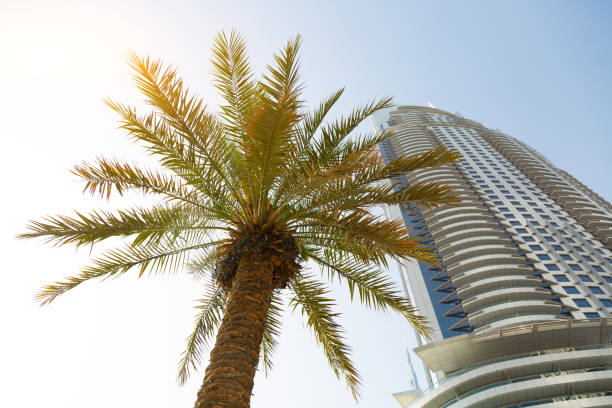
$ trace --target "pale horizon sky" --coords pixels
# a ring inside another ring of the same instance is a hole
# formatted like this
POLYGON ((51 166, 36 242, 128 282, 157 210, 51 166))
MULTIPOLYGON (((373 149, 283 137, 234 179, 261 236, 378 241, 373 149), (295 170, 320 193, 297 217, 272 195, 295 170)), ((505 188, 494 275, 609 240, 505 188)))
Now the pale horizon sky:
MULTIPOLYGON (((347 87, 336 114, 380 96, 393 95, 397 104, 435 106, 500 129, 537 149, 557 166, 569 172, 606 199, 612 200, 610 119, 612 111, 612 27, 612 5, 605 1, 462 1, 327 1, 298 2, 290 1, 64 1, 4 0, 0 5, 0 63, 2 133, 7 143, 1 164, 6 186, 2 202, 6 221, 1 234, 4 265, 0 351, 0 407, 191 407, 201 382, 203 369, 182 389, 175 381, 177 363, 193 324, 193 304, 200 294, 196 284, 183 274, 138 279, 130 273, 118 280, 87 283, 56 300, 50 307, 39 308, 32 297, 42 285, 76 273, 87 260, 90 251, 51 247, 40 242, 14 240, 31 218, 103 207, 108 204, 84 195, 69 170, 74 164, 101 155, 139 161, 143 153, 118 129, 115 116, 101 103, 104 97, 132 104, 140 102, 125 63, 130 50, 161 58, 178 67, 189 87, 207 100, 212 110, 219 102, 210 81, 210 47, 217 30, 237 28, 247 40, 254 65, 259 73, 275 52, 294 34, 303 34, 302 62, 307 102, 312 107, 337 88, 347 87)), ((398 408, 390 393, 403 391, 409 385, 405 350, 413 343, 411 328, 398 316, 374 313, 348 301, 347 290, 338 290, 339 310, 364 384, 360 404, 355 403, 343 383, 336 380, 299 315, 287 315, 273 373, 267 377, 257 374, 252 407, 321 407, 398 408)), ((140 201, 137 195, 110 205, 116 207, 140 201)))

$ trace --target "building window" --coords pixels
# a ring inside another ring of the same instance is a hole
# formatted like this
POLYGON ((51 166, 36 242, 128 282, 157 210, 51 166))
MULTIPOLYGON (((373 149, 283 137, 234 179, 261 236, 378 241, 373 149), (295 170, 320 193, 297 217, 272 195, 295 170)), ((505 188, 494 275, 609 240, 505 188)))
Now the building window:
POLYGON ((538 254, 537 256, 539 260, 551 260, 551 259, 548 255, 544 254, 538 254))
POLYGON ((590 303, 585 299, 574 299, 574 303, 579 307, 591 307, 590 303))
POLYGON ((570 255, 566 254, 562 254, 560 255, 563 260, 573 260, 573 259, 570 255))
POLYGON ((588 313, 584 313, 585 317, 589 319, 596 319, 600 318, 599 314, 595 312, 586 312, 588 313))
POLYGON ((584 282, 593 282, 591 278, 589 276, 585 275, 578 275, 580 279, 584 282))
POLYGON ((512 219, 516 218, 515 215, 511 214, 506 214, 503 216, 507 219, 512 219))
POLYGON ((538 251, 542 251, 543 249, 540 245, 534 244, 536 245, 529 245, 529 247, 531 250, 538 251))
POLYGON ((597 294, 604 294, 603 290, 599 287, 589 287, 592 293, 597 294))
POLYGON ((594 265, 592 266, 595 271, 600 272, 604 272, 603 268, 597 265, 594 265))
POLYGON ((566 287, 564 286, 563 288, 566 293, 569 294, 578 294, 580 293, 576 287, 566 287))
POLYGON ((510 221, 510 224, 513 226, 517 226, 521 225, 519 221, 510 221))
POLYGON ((572 270, 577 271, 582 271, 582 269, 579 265, 575 264, 569 264, 569 266, 572 270))
POLYGON ((517 228, 516 231, 517 233, 522 234, 526 234, 527 232, 528 231, 524 228, 517 228))
POLYGON ((555 264, 545 264, 545 268, 546 267, 548 271, 558 271, 560 270, 558 266, 555 264))
POLYGON ((545 240, 549 242, 555 242, 555 239, 553 237, 547 236, 543 238, 545 239, 545 240))
POLYGON ((612 308, 612 300, 606 299, 599 299, 599 300, 604 306, 605 307, 612 308))
POLYGON ((589 256, 585 256, 587 255, 583 256, 584 259, 589 262, 594 262, 594 260, 589 256))
POLYGON ((555 280, 558 282, 569 282, 569 280, 567 276, 563 275, 554 275, 555 280))
POLYGON ((535 239, 533 237, 529 236, 522 236, 524 237, 520 237, 522 238, 524 242, 535 242, 535 239))

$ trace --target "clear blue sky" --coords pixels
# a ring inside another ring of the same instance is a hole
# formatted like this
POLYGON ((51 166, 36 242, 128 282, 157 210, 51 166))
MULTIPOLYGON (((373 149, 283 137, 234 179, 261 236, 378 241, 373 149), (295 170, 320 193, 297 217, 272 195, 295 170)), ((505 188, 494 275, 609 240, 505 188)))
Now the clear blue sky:
MULTIPOLYGON (((210 102, 212 109, 219 102, 210 83, 210 44, 217 30, 237 28, 247 37, 254 65, 261 69, 292 34, 303 34, 303 74, 308 102, 315 103, 335 89, 346 85, 347 91, 338 111, 343 112, 376 96, 392 95, 399 104, 434 105, 502 130, 531 145, 607 199, 612 199, 611 135, 612 93, 612 2, 500 1, 376 1, 195 1, 191 2, 129 1, 4 1, 0 6, 0 42, 2 94, 0 101, 5 149, 3 159, 5 221, 2 231, 4 290, 0 300, 3 317, 0 359, 1 406, 19 407, 44 406, 55 407, 190 407, 201 379, 198 375, 184 389, 174 383, 176 362, 192 323, 192 302, 199 294, 193 283, 181 275, 139 280, 132 277, 96 285, 85 285, 48 308, 40 309, 31 300, 39 285, 75 272, 88 256, 87 250, 51 249, 34 242, 17 242, 13 238, 31 217, 97 207, 97 201, 84 197, 67 168, 82 159, 91 159, 100 154, 125 158, 140 155, 115 126, 115 118, 100 102, 104 96, 137 103, 124 62, 129 50, 161 57, 179 67, 187 82, 210 102)), ((252 407, 337 407, 356 406, 342 383, 336 381, 298 316, 288 316, 273 375, 257 377, 252 407)), ((411 343, 410 329, 398 317, 374 314, 348 303, 345 291, 339 291, 340 309, 364 382, 362 408, 397 407, 390 394, 406 388, 405 348, 411 343)))

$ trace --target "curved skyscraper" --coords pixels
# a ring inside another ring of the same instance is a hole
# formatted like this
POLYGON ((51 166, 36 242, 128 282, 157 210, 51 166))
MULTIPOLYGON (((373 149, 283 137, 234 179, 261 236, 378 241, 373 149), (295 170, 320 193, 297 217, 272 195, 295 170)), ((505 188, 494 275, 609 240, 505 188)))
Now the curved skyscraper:
POLYGON ((407 261, 400 266, 407 293, 422 313, 428 317, 434 330, 433 339, 416 348, 415 352, 430 370, 431 387, 426 391, 413 390, 394 395, 404 408, 449 407, 612 407, 612 205, 522 142, 500 131, 486 128, 479 123, 439 109, 411 106, 401 106, 374 119, 377 131, 392 133, 380 146, 383 158, 388 161, 401 155, 412 155, 442 145, 462 153, 463 159, 455 164, 420 171, 393 182, 399 185, 412 179, 439 181, 454 187, 461 197, 461 205, 432 210, 422 210, 416 207, 391 208, 391 216, 400 217, 436 249, 442 267, 407 261))

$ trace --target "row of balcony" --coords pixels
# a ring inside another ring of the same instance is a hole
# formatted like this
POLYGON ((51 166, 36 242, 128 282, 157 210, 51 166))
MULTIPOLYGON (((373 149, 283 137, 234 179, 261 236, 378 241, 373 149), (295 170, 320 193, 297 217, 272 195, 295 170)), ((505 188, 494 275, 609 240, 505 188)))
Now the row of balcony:
POLYGON ((436 408, 441 407, 468 408, 536 406, 552 407, 551 401, 568 399, 579 394, 595 405, 583 405, 588 407, 609 406, 612 400, 612 346, 608 339, 612 332, 612 326, 604 320, 584 320, 562 323, 546 322, 519 326, 483 334, 474 333, 444 340, 417 348, 416 352, 433 370, 440 370, 446 374, 435 387, 425 391, 419 396, 414 393, 412 401, 405 401, 404 406, 412 408, 436 408))
POLYGON ((556 169, 545 162, 535 157, 517 142, 507 136, 497 132, 483 131, 483 137, 522 172, 534 182, 540 189, 546 193, 608 248, 612 250, 612 214, 603 208, 576 185, 566 180, 557 174, 556 169))
MULTIPOLYGON (((541 281, 531 276, 534 271, 524 266, 524 259, 504 234, 495 218, 491 215, 464 175, 456 165, 447 165, 441 167, 424 169, 407 175, 407 181, 438 182, 451 186, 461 197, 462 205, 444 208, 423 209, 422 213, 452 285, 451 293, 442 300, 452 303, 455 298, 458 302, 447 311, 446 315, 459 316, 463 307, 464 316, 451 327, 460 327, 468 324, 476 330, 513 324, 531 319, 537 321, 544 319, 553 320, 560 311, 559 303, 551 302, 551 292, 541 288, 541 281), (491 284, 480 284, 483 279, 491 284)), ((418 121, 418 112, 410 111, 410 123, 405 121, 393 128, 392 144, 398 154, 409 155, 421 153, 439 145, 434 135, 427 133, 426 128, 429 124, 424 114, 418 121)), ((443 282, 437 290, 446 291, 449 287, 448 282, 443 282)), ((446 122, 444 126, 455 126, 446 122)))

